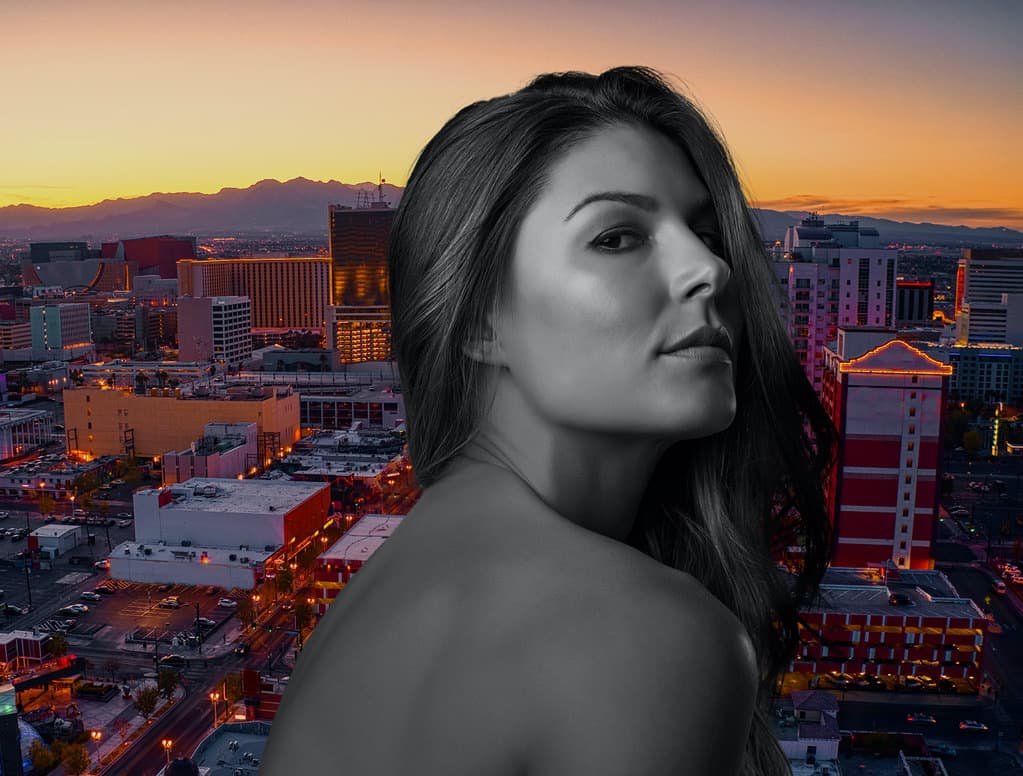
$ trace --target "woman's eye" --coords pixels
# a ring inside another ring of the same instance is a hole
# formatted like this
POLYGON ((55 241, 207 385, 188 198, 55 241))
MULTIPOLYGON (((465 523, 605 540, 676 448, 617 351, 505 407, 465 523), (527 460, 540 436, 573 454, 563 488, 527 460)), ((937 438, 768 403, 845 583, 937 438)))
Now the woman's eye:
POLYGON ((617 229, 603 233, 590 244, 600 250, 608 252, 623 252, 641 246, 646 242, 646 235, 632 229, 617 229))

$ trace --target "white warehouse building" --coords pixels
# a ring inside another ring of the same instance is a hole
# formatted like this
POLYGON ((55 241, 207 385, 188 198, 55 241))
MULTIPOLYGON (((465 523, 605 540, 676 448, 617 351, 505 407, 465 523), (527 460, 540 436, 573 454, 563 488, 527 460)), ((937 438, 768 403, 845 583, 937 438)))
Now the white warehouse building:
POLYGON ((110 554, 110 577, 148 583, 170 583, 252 589, 258 584, 268 561, 292 556, 326 523, 330 504, 330 485, 314 482, 193 478, 182 483, 141 491, 134 495, 135 541, 121 543, 110 554))

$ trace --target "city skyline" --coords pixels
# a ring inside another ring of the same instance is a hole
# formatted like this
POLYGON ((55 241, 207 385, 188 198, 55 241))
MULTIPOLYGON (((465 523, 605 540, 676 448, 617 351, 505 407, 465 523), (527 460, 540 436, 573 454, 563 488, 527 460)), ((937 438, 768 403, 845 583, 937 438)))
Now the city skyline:
POLYGON ((995 0, 966 5, 949 2, 860 3, 854 13, 834 2, 728 0, 714 5, 645 1, 625 8, 608 2, 551 4, 433 3, 427 8, 401 2, 356 6, 306 0, 284 7, 259 0, 246 4, 243 16, 228 2, 184 2, 172 8, 106 0, 85 4, 58 1, 7 9, 1 64, 20 74, 7 93, 10 112, 2 133, 0 204, 66 207, 162 192, 212 192, 268 178, 359 181, 384 179, 402 186, 419 150, 450 116, 468 103, 513 91, 541 72, 575 69, 596 72, 618 64, 645 64, 660 69, 685 87, 716 121, 729 145, 754 205, 777 210, 816 210, 944 223, 1023 229, 1023 156, 1016 151, 1015 129, 1023 118, 1023 101, 1013 76, 1023 69, 1023 56, 1012 40, 1023 19, 1023 7, 995 0))

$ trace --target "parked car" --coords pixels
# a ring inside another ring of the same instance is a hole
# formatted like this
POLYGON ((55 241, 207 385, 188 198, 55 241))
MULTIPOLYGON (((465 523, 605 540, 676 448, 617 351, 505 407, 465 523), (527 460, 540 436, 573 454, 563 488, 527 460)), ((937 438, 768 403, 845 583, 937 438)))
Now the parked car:
POLYGON ((937 720, 932 716, 928 714, 912 712, 907 714, 906 720, 911 723, 920 724, 936 724, 937 720))
POLYGON ((965 731, 985 732, 989 730, 988 726, 976 720, 964 720, 959 723, 959 729, 965 731))
POLYGON ((957 756, 957 749, 952 745, 941 743, 928 743, 927 746, 930 754, 951 759, 955 759, 957 756))
POLYGON ((903 683, 905 689, 912 690, 919 690, 934 689, 934 682, 927 677, 908 676, 904 678, 903 683))
POLYGON ((100 585, 95 588, 95 591, 103 595, 112 595, 116 594, 116 588, 106 585, 100 585))
POLYGON ((133 518, 133 514, 128 512, 121 512, 117 514, 117 517, 125 519, 131 519, 133 518))
POLYGON ((165 592, 169 591, 173 588, 173 584, 169 583, 165 583, 158 586, 157 590, 160 592, 165 592))
POLYGON ((158 608, 171 608, 175 609, 180 608, 182 604, 179 598, 175 596, 171 596, 163 599, 158 603, 158 608))
POLYGON ((84 601, 93 601, 93 602, 102 600, 102 596, 98 593, 93 591, 83 591, 80 595, 80 599, 84 601))
POLYGON ((8 518, 11 514, 7 511, 0 511, 0 520, 4 520, 8 518))
POLYGON ((119 478, 117 479, 112 480, 110 484, 114 486, 118 486, 126 484, 126 480, 122 479, 119 478))
POLYGON ((159 663, 161 667, 170 667, 183 668, 187 666, 187 659, 180 655, 174 654, 170 654, 160 658, 159 663))
POLYGON ((205 595, 210 596, 217 594, 219 591, 219 587, 212 585, 205 587, 205 595))
POLYGON ((26 606, 20 606, 8 603, 4 607, 5 614, 9 616, 17 616, 26 614, 31 610, 26 606))
POLYGON ((109 570, 110 566, 110 559, 104 559, 94 563, 94 567, 98 570, 109 570))
POLYGON ((220 598, 218 601, 218 607, 227 608, 236 608, 238 604, 234 599, 226 598, 220 598))
POLYGON ((72 604, 60 608, 56 612, 57 615, 62 617, 77 616, 84 614, 88 612, 88 607, 83 604, 72 604))
POLYGON ((914 605, 913 603, 907 595, 903 593, 891 593, 888 600, 890 605, 897 606, 910 606, 914 605))
POLYGON ((196 620, 196 624, 202 628, 211 628, 216 626, 217 622, 211 618, 203 617, 198 617, 196 620))

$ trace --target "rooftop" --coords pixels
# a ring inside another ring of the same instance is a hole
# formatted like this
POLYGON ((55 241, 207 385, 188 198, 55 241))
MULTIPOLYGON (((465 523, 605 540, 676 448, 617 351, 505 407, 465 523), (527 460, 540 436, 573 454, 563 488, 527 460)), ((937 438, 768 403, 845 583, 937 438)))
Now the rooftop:
POLYGON ((319 556, 319 560, 328 562, 336 560, 345 561, 357 560, 365 562, 397 528, 403 520, 403 516, 371 514, 365 516, 357 522, 329 548, 319 556))
POLYGON ((234 548, 212 547, 193 545, 184 546, 160 543, 142 543, 134 541, 127 541, 119 544, 113 548, 109 556, 113 563, 128 557, 138 560, 143 559, 148 562, 189 563, 208 563, 216 565, 228 565, 233 563, 247 565, 262 563, 277 550, 278 546, 234 548))
POLYGON ((269 734, 270 722, 235 722, 222 724, 206 737, 195 750, 192 759, 202 769, 208 769, 209 776, 234 776, 239 772, 245 776, 256 776, 269 734))
POLYGON ((71 525, 49 524, 40 527, 32 531, 30 535, 42 538, 58 538, 79 531, 80 526, 76 525, 71 525))
POLYGON ((195 477, 180 483, 139 493, 143 494, 153 491, 170 493, 172 501, 160 508, 196 511, 260 514, 278 513, 283 515, 330 486, 326 483, 289 480, 267 480, 257 479, 243 480, 223 478, 203 478, 195 477))
POLYGON ((983 613, 971 599, 962 597, 941 571, 913 570, 901 570, 896 573, 886 573, 881 569, 829 568, 821 585, 818 604, 811 607, 807 611, 836 612, 851 614, 983 618, 983 613), (906 605, 895 606, 889 603, 889 596, 893 593, 905 594, 910 602, 906 605))

